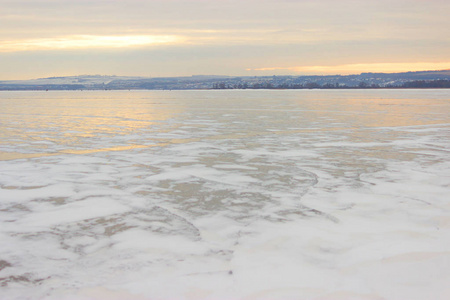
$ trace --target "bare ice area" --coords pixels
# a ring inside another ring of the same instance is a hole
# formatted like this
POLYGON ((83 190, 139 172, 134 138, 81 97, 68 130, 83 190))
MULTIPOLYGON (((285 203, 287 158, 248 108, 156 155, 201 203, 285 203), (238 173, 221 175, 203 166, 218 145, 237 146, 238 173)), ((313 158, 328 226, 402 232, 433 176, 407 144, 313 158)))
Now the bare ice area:
POLYGON ((234 91, 146 91, 0 92, 0 299, 98 300, 103 299, 382 299, 404 300, 425 299, 442 300, 450 298, 450 90, 290 90, 234 91))

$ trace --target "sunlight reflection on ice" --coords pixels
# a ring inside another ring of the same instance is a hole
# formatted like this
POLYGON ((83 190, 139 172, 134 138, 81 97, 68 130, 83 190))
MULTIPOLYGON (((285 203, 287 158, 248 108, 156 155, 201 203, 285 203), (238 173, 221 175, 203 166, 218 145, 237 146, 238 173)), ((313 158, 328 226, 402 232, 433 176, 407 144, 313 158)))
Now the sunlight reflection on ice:
POLYGON ((300 91, 54 92, 50 93, 8 92, 0 94, 2 108, 0 158, 0 299, 19 299, 290 299, 446 299, 450 294, 447 283, 450 279, 450 225, 448 196, 449 176, 449 94, 441 91, 376 91, 300 91))

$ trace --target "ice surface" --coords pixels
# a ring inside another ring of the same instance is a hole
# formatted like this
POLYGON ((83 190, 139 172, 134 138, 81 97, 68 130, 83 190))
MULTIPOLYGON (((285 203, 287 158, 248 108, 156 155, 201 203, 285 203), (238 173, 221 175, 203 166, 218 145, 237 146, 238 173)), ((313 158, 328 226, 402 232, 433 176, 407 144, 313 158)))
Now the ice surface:
POLYGON ((450 168, 450 93, 442 90, 355 90, 351 91, 264 91, 2 92, 0 96, 1 113, 0 176, 0 299, 389 299, 450 299, 450 206, 449 202, 450 168))

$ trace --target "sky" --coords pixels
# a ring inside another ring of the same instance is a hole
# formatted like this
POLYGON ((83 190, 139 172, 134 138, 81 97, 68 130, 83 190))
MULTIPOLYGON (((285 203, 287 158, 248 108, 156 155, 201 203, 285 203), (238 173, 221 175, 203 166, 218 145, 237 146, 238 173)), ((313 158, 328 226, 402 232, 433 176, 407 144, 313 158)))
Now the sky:
POLYGON ((364 72, 393 72, 450 69, 450 0, 69 0, 0 0, 0 81, 89 74, 156 77, 202 75, 220 75, 243 76, 354 74, 364 72))

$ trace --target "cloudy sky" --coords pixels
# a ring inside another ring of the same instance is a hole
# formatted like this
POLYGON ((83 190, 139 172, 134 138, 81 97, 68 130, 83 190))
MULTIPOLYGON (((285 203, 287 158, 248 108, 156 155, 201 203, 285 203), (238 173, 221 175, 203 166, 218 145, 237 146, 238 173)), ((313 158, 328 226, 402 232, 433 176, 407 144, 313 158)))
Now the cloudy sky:
POLYGON ((450 0, 445 0, 0 0, 0 80, 88 74, 151 76, 184 76, 203 74, 228 75, 334 74, 351 74, 363 72, 388 72, 442 69, 450 69, 450 0))

